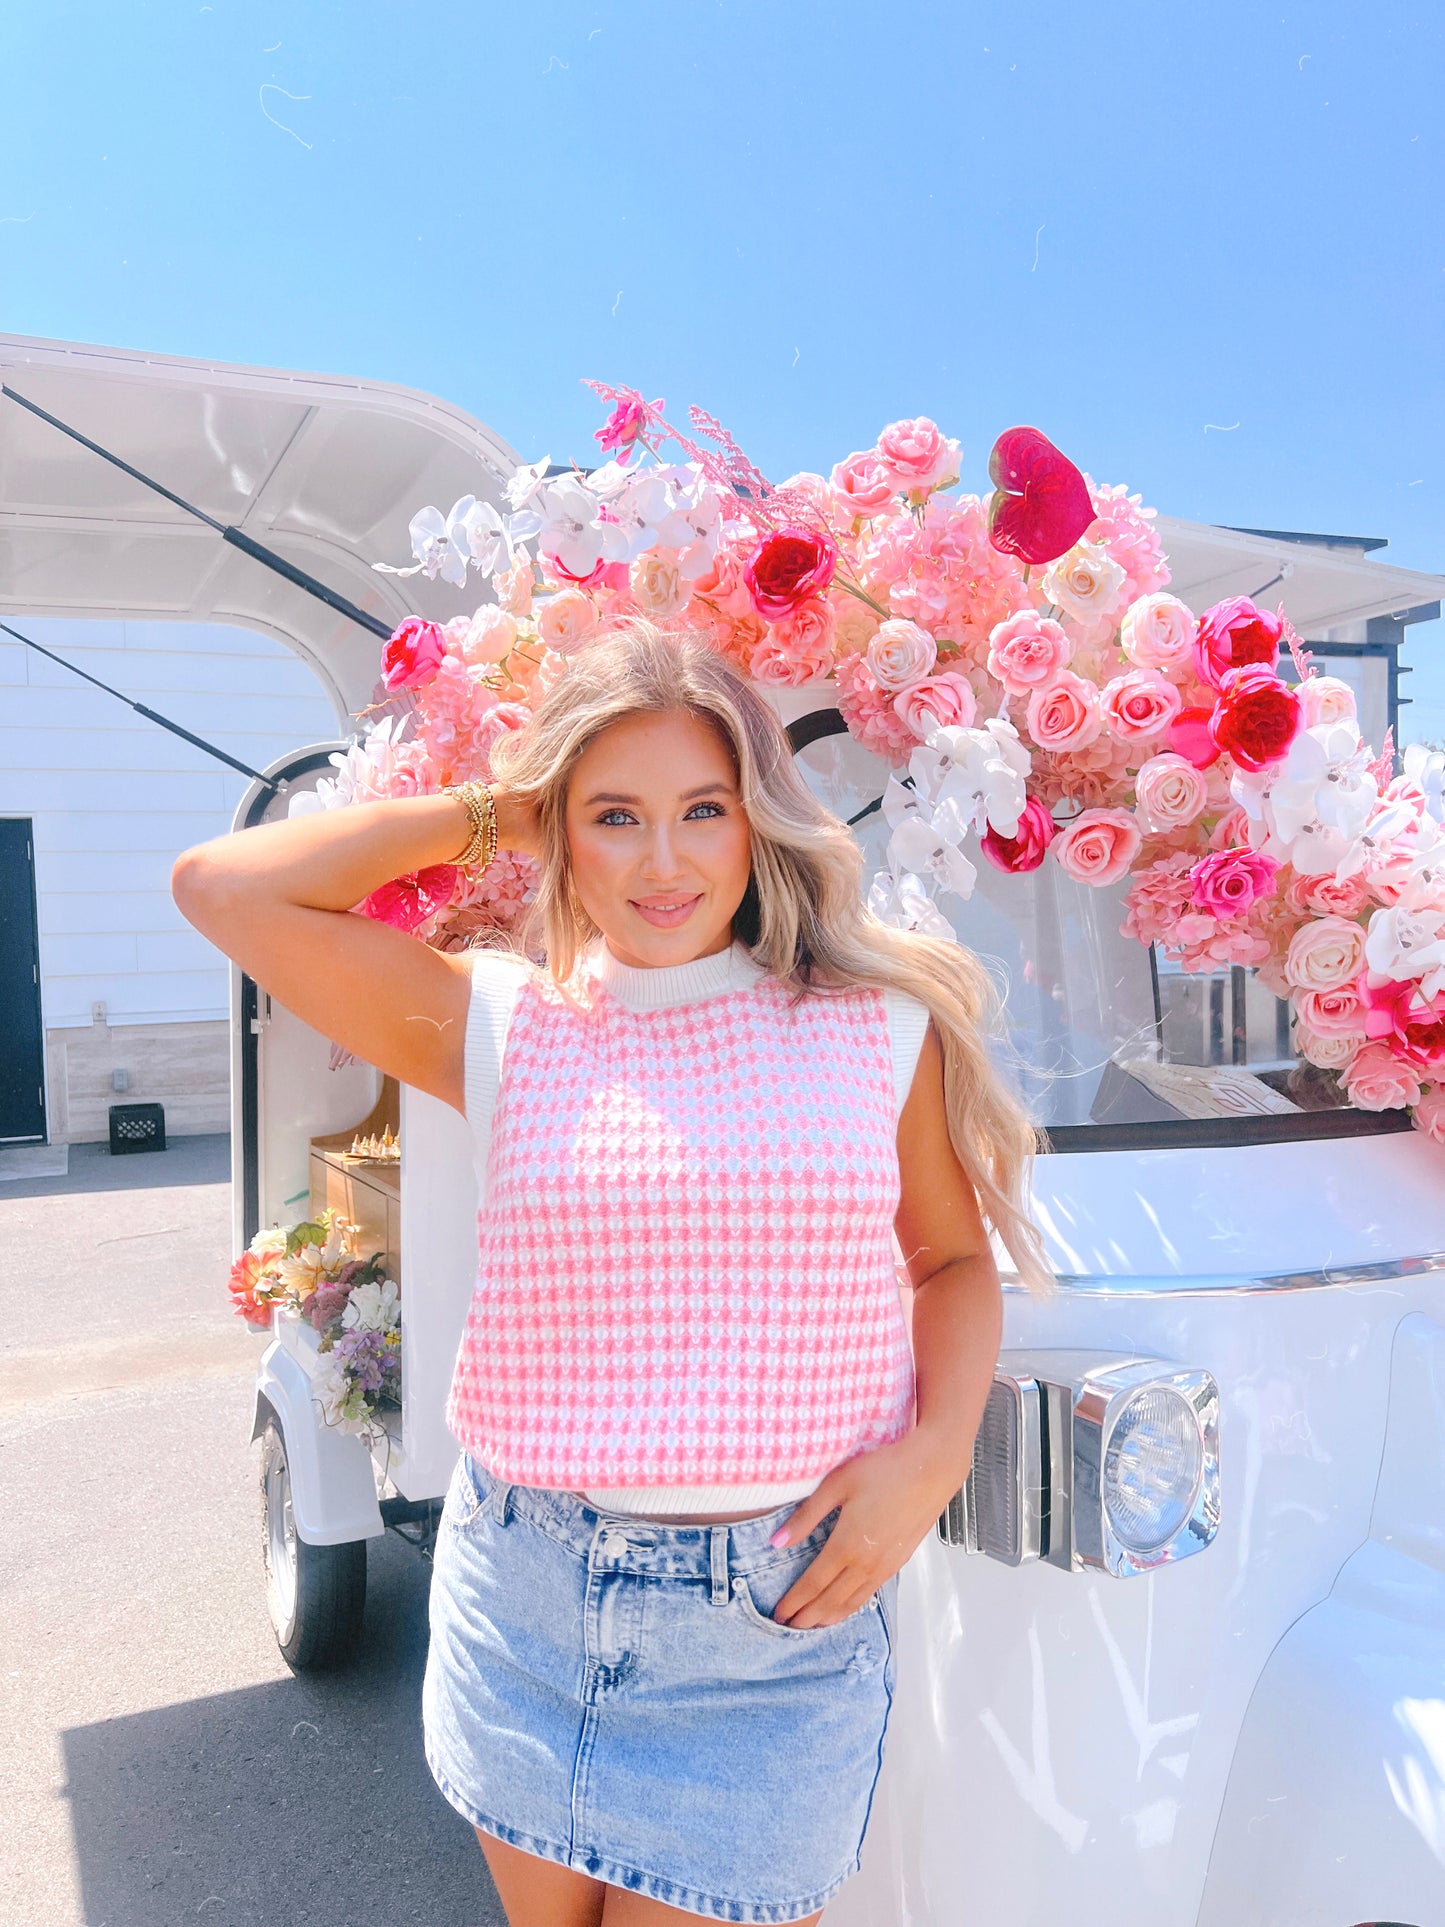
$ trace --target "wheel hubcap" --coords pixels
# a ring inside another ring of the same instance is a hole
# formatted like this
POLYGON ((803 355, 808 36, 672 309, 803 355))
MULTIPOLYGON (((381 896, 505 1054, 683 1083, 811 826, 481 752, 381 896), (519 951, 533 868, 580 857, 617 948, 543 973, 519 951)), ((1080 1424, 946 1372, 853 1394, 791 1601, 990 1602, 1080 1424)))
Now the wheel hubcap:
POLYGON ((295 1616, 297 1592, 297 1544, 288 1467, 282 1450, 274 1449, 265 1466, 263 1478, 263 1497, 265 1521, 264 1546, 269 1610, 278 1637, 284 1640, 289 1635, 295 1616))

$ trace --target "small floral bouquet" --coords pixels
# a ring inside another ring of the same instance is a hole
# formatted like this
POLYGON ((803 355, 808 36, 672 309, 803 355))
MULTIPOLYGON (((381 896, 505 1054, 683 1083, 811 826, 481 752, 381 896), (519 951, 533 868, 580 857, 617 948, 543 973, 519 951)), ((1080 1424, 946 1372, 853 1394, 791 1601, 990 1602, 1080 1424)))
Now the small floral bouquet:
MULTIPOLYGON (((709 414, 692 407, 687 434, 635 391, 588 383, 610 407, 598 468, 555 475, 547 459, 519 468, 504 489, 505 512, 472 496, 412 518, 413 563, 374 567, 465 585, 472 573, 490 581, 493 600, 443 626, 410 617, 384 645, 377 699, 364 739, 331 758, 337 773, 291 803, 297 812, 488 778, 495 742, 521 725, 576 652, 628 615, 695 630, 759 685, 810 687, 891 770, 881 801, 891 838, 868 902, 883 920, 948 939, 956 933, 936 899, 969 896, 978 873, 965 845, 998 870, 1020 876, 1053 862, 1076 885, 1127 891, 1123 931, 1197 972, 1244 964, 1292 1008, 1297 1049, 1365 1109, 1412 1107, 1418 1125, 1445 1143, 1445 755, 1362 744, 1348 685, 1317 673, 1285 616, 1235 596, 1197 615, 1173 594, 1152 510, 1119 484, 1096 484, 1034 427, 1006 429, 989 457, 990 494, 951 493, 963 471, 959 446, 925 417, 886 426, 872 448, 774 486, 709 414)), ((479 878, 444 864, 386 884, 357 908, 443 949, 460 948, 516 923, 535 888, 533 861, 503 851, 479 878)))
POLYGON ((232 1267, 229 1286, 235 1310, 255 1328, 269 1325, 276 1306, 297 1313, 319 1334, 319 1361, 311 1383, 327 1424, 350 1433, 362 1433, 374 1420, 379 1405, 400 1405, 400 1321, 398 1285, 386 1278, 380 1252, 365 1260, 352 1255, 339 1231, 339 1213, 327 1208, 316 1220, 260 1231, 232 1267))

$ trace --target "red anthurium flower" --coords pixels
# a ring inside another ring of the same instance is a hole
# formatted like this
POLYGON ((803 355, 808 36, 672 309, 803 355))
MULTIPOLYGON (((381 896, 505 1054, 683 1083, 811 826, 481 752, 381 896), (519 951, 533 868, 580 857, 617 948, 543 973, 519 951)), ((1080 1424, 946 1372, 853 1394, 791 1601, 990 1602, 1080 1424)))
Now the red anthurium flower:
POLYGON ((410 933, 447 905, 455 894, 460 871, 452 863, 427 867, 385 883, 363 900, 358 909, 371 919, 410 933))
POLYGON ((995 549, 1033 564, 1050 562, 1075 545, 1097 514, 1082 474, 1037 428, 1020 425, 1005 431, 997 440, 990 456, 989 473, 997 488, 989 509, 989 538, 995 549))

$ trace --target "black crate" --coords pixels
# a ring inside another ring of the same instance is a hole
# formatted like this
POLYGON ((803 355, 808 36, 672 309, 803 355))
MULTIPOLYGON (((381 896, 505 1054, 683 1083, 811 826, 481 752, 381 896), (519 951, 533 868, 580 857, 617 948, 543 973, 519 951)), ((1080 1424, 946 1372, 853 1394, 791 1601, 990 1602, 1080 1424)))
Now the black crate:
POLYGON ((112 1154, 166 1150, 165 1122, 163 1105, 158 1102, 142 1102, 109 1106, 110 1150, 112 1154))

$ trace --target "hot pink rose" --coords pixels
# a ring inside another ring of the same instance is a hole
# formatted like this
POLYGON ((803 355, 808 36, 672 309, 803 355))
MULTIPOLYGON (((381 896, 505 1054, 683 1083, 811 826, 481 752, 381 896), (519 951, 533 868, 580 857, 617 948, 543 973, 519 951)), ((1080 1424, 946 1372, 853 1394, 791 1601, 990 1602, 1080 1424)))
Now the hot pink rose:
POLYGON ((1027 709, 1027 729, 1035 744, 1042 750, 1053 752, 1085 747, 1096 740, 1102 732, 1103 722, 1097 686, 1066 670, 1061 670, 1047 687, 1035 690, 1029 697, 1027 709))
POLYGON ((1222 921, 1234 920, 1271 892, 1280 866, 1275 860, 1257 851, 1242 848, 1213 853, 1199 860, 1190 871, 1191 899, 1198 908, 1222 921))
POLYGON ((1356 1054, 1344 1075, 1351 1102, 1357 1108, 1373 1111, 1403 1108, 1417 1104, 1422 1094, 1421 1080, 1413 1068, 1400 1060, 1383 1044, 1372 1043, 1366 1045, 1356 1054))
POLYGON ((1304 990, 1323 990, 1354 982, 1365 965, 1365 931, 1359 924, 1337 916, 1327 916, 1304 923, 1291 937, 1285 961, 1285 972, 1290 984, 1304 990))
POLYGON ((1299 730, 1302 716, 1296 691, 1285 685, 1269 667, 1249 666, 1226 671, 1219 685, 1220 692, 1209 721, 1209 732, 1217 748, 1230 754, 1238 767, 1254 773, 1283 759, 1299 730))
POLYGON ((1445 1084, 1438 1084, 1424 1092, 1414 1108, 1414 1124, 1421 1130, 1435 1143, 1445 1145, 1445 1084))
POLYGON ((1298 1017, 1310 1030, 1325 1036, 1354 1036, 1364 1039, 1367 1010, 1354 985, 1342 985, 1331 989, 1297 991, 1293 1000, 1298 1017))
POLYGON ((840 506, 847 515, 869 519, 886 513, 896 506, 900 483, 876 450, 854 452, 833 469, 831 479, 840 506))
POLYGON ((431 681, 447 652, 445 634, 438 625, 418 617, 408 617, 400 624, 384 645, 381 661, 383 682, 389 691, 423 686, 431 681))
POLYGON ((1110 681, 1102 690, 1101 707, 1106 725, 1117 740, 1130 745, 1137 745, 1161 734, 1181 711, 1182 699, 1177 688, 1152 670, 1134 669, 1110 681))
POLYGON ((1061 624, 1027 609, 994 626, 989 639, 988 670, 1012 695, 1027 696, 1055 681, 1070 659, 1072 644, 1061 624))
POLYGON ((766 535, 745 568, 745 579, 757 613, 772 622, 790 615, 812 596, 826 589, 833 576, 837 560, 837 547, 829 536, 800 528, 784 528, 766 535))
POLYGON ((914 420, 901 420, 886 427, 878 439, 877 456, 894 479, 897 488, 912 495, 947 485, 957 479, 960 471, 958 442, 946 440, 931 419, 921 417, 914 420))
POLYGON ((1127 874, 1142 845, 1142 834, 1133 814, 1121 809, 1086 810, 1056 832, 1051 844, 1053 854, 1071 880, 1105 888, 1127 874))
POLYGON ((1193 824, 1204 811, 1208 799, 1206 782, 1199 770, 1185 758, 1168 752, 1150 758, 1138 769, 1135 782, 1137 808, 1144 825, 1153 833, 1164 834, 1193 824))
POLYGON ((1283 634, 1282 618, 1259 609, 1247 596, 1229 598, 1211 607, 1200 617, 1196 648, 1196 667, 1200 680, 1218 690, 1228 672, 1252 665, 1264 665, 1272 670, 1276 662, 1283 634))
POLYGON ((649 406, 637 391, 623 390, 616 401, 606 424, 593 434, 604 452, 613 452, 618 462, 627 463, 646 430, 649 415, 660 413, 665 404, 660 398, 649 406))
POLYGON ((1004 837, 990 826, 979 839, 983 856, 996 868, 1011 875, 1025 873, 1040 867, 1057 831, 1051 814, 1039 797, 1030 795, 1026 801, 1014 838, 1004 837))
POLYGON ((896 694, 893 701, 895 712, 920 740, 925 740, 924 731, 925 720, 931 718, 941 725, 971 727, 976 719, 977 703, 973 688, 965 677, 955 671, 946 671, 929 676, 896 694))

